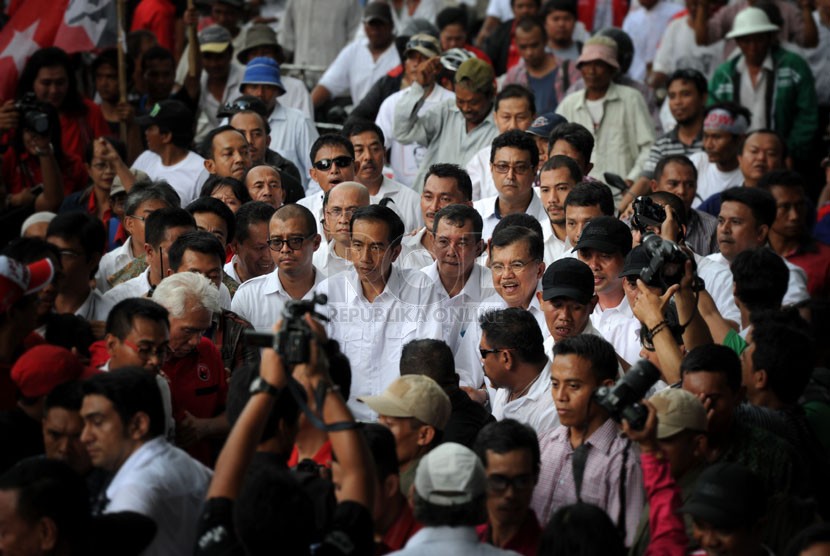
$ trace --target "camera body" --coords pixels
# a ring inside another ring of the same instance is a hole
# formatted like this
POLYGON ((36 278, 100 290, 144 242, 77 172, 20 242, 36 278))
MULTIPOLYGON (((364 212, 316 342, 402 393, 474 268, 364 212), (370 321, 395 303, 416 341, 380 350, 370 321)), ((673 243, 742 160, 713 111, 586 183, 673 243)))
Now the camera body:
POLYGON ((601 386, 595 390, 593 397, 594 401, 606 410, 615 421, 620 422, 624 419, 628 421, 632 429, 642 430, 648 417, 648 409, 640 403, 647 392, 660 377, 659 370, 651 363, 645 359, 641 359, 633 365, 625 375, 612 386, 601 386))
POLYGON ((315 304, 325 305, 327 301, 327 296, 318 293, 312 300, 290 300, 285 303, 282 311, 283 323, 281 328, 274 336, 273 348, 282 356, 287 365, 292 365, 309 362, 310 354, 310 343, 313 338, 312 332, 303 318, 306 313, 315 314, 315 304))
POLYGON ((684 266, 689 257, 677 244, 652 233, 648 233, 643 237, 642 244, 650 258, 649 266, 643 269, 640 274, 640 278, 646 283, 657 283, 666 288, 679 283, 684 275, 684 266))
POLYGON ((14 107, 20 114, 21 127, 40 135, 47 135, 50 129, 49 122, 49 115, 43 103, 37 99, 33 92, 28 92, 19 100, 15 102, 14 107))
POLYGON ((635 199, 633 203, 633 215, 631 221, 632 226, 642 234, 648 233, 648 227, 660 227, 665 220, 667 216, 665 208, 655 202, 649 197, 640 196, 635 199))

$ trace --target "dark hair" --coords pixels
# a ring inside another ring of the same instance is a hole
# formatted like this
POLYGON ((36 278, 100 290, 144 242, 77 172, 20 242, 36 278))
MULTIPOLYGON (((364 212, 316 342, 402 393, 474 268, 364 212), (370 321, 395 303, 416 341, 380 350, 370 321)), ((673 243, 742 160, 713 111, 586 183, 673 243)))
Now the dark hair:
MULTIPOLYGON (((251 384, 259 375, 259 366, 254 364, 246 364, 235 370, 229 387, 226 404, 227 419, 231 427, 235 425, 251 397, 250 388, 251 384)), ((261 443, 275 437, 279 432, 280 421, 292 427, 298 423, 301 409, 288 387, 281 389, 275 400, 266 420, 264 429, 259 441, 261 443)), ((305 401, 305 390, 300 386, 297 391, 305 401)), ((291 454, 285 454, 286 459, 291 454)))
POLYGON ((215 137, 225 132, 231 131, 242 136, 247 145, 247 139, 242 132, 231 126, 226 124, 227 125, 222 125, 209 131, 200 144, 199 149, 199 153, 205 160, 214 160, 214 143, 215 137))
POLYGON ((357 208, 351 217, 349 229, 350 234, 353 234, 353 228, 355 223, 359 220, 370 220, 383 222, 387 225, 390 248, 394 248, 400 245, 405 230, 404 225, 400 217, 391 209, 385 206, 373 205, 357 208))
POLYGON ((468 502, 449 506, 441 506, 429 503, 415 489, 413 495, 413 515, 417 521, 426 527, 435 527, 446 526, 450 527, 477 526, 487 520, 486 499, 486 494, 482 493, 468 502))
POLYGON ((553 350, 554 358, 559 355, 575 355, 587 360, 591 363, 591 369, 598 383, 608 380, 614 380, 617 376, 617 370, 618 364, 616 354, 612 345, 607 341, 599 336, 588 334, 581 334, 576 336, 563 339, 555 344, 553 350))
POLYGON ((26 92, 33 92, 34 83, 40 70, 44 68, 58 66, 63 67, 67 75, 68 84, 67 93, 61 106, 58 110, 63 113, 86 116, 88 110, 81 95, 73 65, 68 54, 60 48, 52 46, 37 50, 28 60, 23 69, 18 82, 16 97, 21 98, 26 92))
POLYGON ((538 476, 540 469, 540 449, 537 435, 533 428, 528 425, 512 419, 506 419, 490 423, 479 431, 473 448, 486 469, 488 464, 487 457, 488 450, 501 454, 519 450, 527 450, 531 456, 532 467, 534 475, 538 476))
POLYGON ((200 192, 200 197, 210 197, 215 191, 221 187, 230 187, 235 197, 239 200, 242 205, 252 201, 247 188, 243 182, 233 177, 223 177, 216 175, 211 175, 204 183, 200 192))
POLYGON ((418 339, 409 342, 403 346, 399 367, 400 375, 415 374, 427 376, 432 379, 444 389, 454 389, 458 387, 459 379, 455 369, 455 363, 452 351, 444 341, 432 339, 418 339))
POLYGON ((495 102, 495 111, 498 111, 498 108, 501 101, 513 98, 521 98, 527 101, 529 110, 532 116, 536 112, 535 95, 529 88, 519 84, 512 83, 504 86, 504 88, 496 95, 495 102))
POLYGON ((564 202, 565 211, 568 206, 577 206, 581 207, 598 206, 604 216, 614 216, 614 212, 615 208, 612 194, 609 187, 604 183, 596 181, 584 181, 575 185, 568 194, 564 202))
POLYGON ((586 555, 625 556, 626 552, 623 539, 619 530, 605 511, 595 505, 580 502, 561 507, 551 516, 541 535, 538 554, 546 556, 567 556, 586 555))
POLYGON ((164 179, 151 182, 144 181, 135 183, 129 192, 125 201, 125 215, 133 215, 141 204, 150 200, 159 200, 164 202, 170 207, 179 207, 181 202, 179 195, 164 179))
POLYGON ((682 154, 673 154, 661 157, 655 167, 653 174, 653 179, 657 182, 659 182, 666 168, 670 164, 677 164, 685 166, 693 172, 694 179, 696 185, 698 178, 698 172, 696 167, 692 161, 686 156, 682 154))
POLYGON ((743 204, 749 208, 752 212, 756 227, 763 225, 772 226, 777 216, 777 205, 775 199, 769 191, 757 188, 743 187, 734 187, 724 190, 721 194, 721 206, 727 202, 735 202, 743 204))
POLYGON ((767 372, 767 386, 784 404, 795 405, 803 393, 811 377, 815 361, 815 344, 809 333, 808 324, 798 315, 797 311, 778 311, 768 310, 751 313, 752 331, 752 342, 755 348, 751 356, 754 369, 758 371, 763 370, 767 372))
POLYGON ((461 25, 466 30, 468 30, 468 17, 466 9, 462 6, 456 7, 448 7, 442 10, 437 14, 435 22, 439 30, 442 30, 449 25, 456 24, 461 25))
POLYGON ((213 214, 221 218, 225 223, 227 230, 227 235, 226 240, 228 244, 234 239, 236 227, 236 218, 230 208, 221 201, 215 198, 209 197, 199 197, 190 203, 185 210, 193 216, 195 221, 195 215, 207 213, 213 214))
POLYGON ((103 255, 105 251, 107 232, 101 220, 85 212, 69 212, 57 215, 48 225, 46 237, 56 237, 66 240, 78 240, 83 250, 87 263, 91 260, 94 254, 103 255))
POLYGON ((142 29, 128 32, 126 38, 126 47, 128 56, 134 60, 138 58, 141 54, 140 50, 142 41, 149 38, 156 42, 156 36, 150 31, 142 29))
POLYGON ((534 29, 539 29, 541 32, 543 41, 547 41, 547 33, 544 26, 544 20, 537 16, 522 16, 516 24, 516 30, 520 29, 524 32, 530 32, 534 29))
POLYGON ((325 146, 332 147, 342 147, 354 160, 355 156, 354 147, 349 139, 340 134, 328 133, 320 136, 313 142, 310 152, 310 159, 312 164, 315 162, 316 156, 319 150, 325 146))
MULTIPOLYGON (((118 69, 118 61, 117 48, 113 47, 102 50, 92 63, 90 68, 93 79, 101 66, 108 65, 112 67, 117 71, 118 69)), ((129 82, 134 72, 135 62, 131 56, 125 56, 124 59, 127 79, 129 82)))
POLYGON ((367 444, 374 463, 378 478, 382 481, 391 475, 395 475, 399 474, 399 465, 396 450, 396 445, 395 438, 391 431, 387 427, 377 423, 366 423, 359 429, 362 434, 367 444))
POLYGON ((577 7, 577 3, 573 0, 548 0, 542 7, 540 14, 543 20, 554 11, 564 11, 572 14, 574 18, 578 18, 577 7))
POLYGON ((735 394, 740 390, 742 379, 741 363, 739 357, 731 348, 717 344, 705 344, 694 348, 688 352, 681 362, 681 377, 693 372, 710 372, 723 374, 731 391, 735 394))
POLYGON ((783 137, 775 130, 767 128, 763 128, 750 131, 742 137, 739 148, 739 152, 742 153, 749 138, 757 134, 770 135, 775 137, 779 146, 780 146, 782 159, 788 155, 788 150, 787 145, 783 137))
POLYGON ((818 523, 804 529, 790 541, 784 554, 786 556, 800 556, 806 550, 816 544, 823 543, 830 543, 830 523, 818 523))
POLYGON ((789 170, 772 170, 763 175, 757 183, 757 188, 769 191, 771 188, 776 186, 793 189, 800 188, 805 191, 805 179, 799 174, 789 170))
POLYGON ((576 162, 570 157, 563 155, 555 155, 548 158, 545 162, 540 171, 541 173, 567 167, 571 178, 577 183, 582 181, 584 176, 582 170, 576 162))
POLYGON ((744 250, 736 256, 730 266, 735 286, 734 295, 745 305, 751 314, 764 309, 779 310, 788 288, 789 278, 789 270, 781 257, 766 247, 744 250))
POLYGON ((539 161, 539 152, 535 140, 529 135, 523 131, 517 130, 510 130, 496 137, 492 142, 492 146, 490 156, 490 162, 494 163, 496 154, 499 149, 509 147, 529 152, 532 166, 535 169, 539 161))
POLYGON ((549 155, 555 143, 560 139, 565 141, 580 153, 585 163, 589 163, 595 145, 595 141, 593 136, 589 130, 580 124, 573 122, 567 122, 558 125, 551 131, 548 141, 548 153, 549 155))
MULTIPOLYGON (((271 131, 271 127, 268 121, 267 113, 265 114, 259 111, 253 102, 249 109, 235 111, 228 116, 228 123, 230 126, 232 121, 237 115, 244 114, 252 114, 258 117, 262 123, 262 127, 265 135, 270 135, 271 131)), ((240 100, 240 98, 250 98, 246 96, 236 98, 235 102, 240 100)), ((249 97, 255 99, 259 101, 258 97, 249 97)))
POLYGON ((439 222, 443 219, 459 227, 464 226, 468 221, 473 223, 473 233, 477 241, 481 239, 483 227, 483 221, 479 212, 469 205, 453 204, 442 208, 435 214, 434 218, 433 233, 437 233, 439 222))
POLYGON ((136 414, 145 413, 149 419, 149 424, 147 440, 163 435, 165 427, 165 419, 161 393, 154 376, 145 369, 138 367, 125 367, 105 373, 98 374, 82 383, 82 387, 84 396, 99 395, 108 399, 119 416, 125 429, 136 414))
POLYGON ((666 191, 657 191, 646 194, 646 197, 650 198, 662 205, 667 205, 671 207, 675 213, 678 224, 685 226, 688 224, 688 216, 685 204, 681 198, 674 194, 666 191))
POLYGON ((44 339, 48 344, 60 346, 69 350, 76 349, 79 355, 87 358, 90 356, 89 347, 96 341, 90 322, 81 316, 70 313, 49 313, 46 317, 46 328, 44 339))
POLYGON ((175 60, 173 54, 166 48, 159 45, 155 45, 146 50, 141 57, 141 62, 140 66, 142 74, 146 71, 146 66, 148 62, 159 60, 164 61, 170 60, 174 65, 174 71, 175 69, 175 60))
POLYGON ((54 245, 40 238, 21 237, 13 240, 4 247, 1 254, 9 257, 21 263, 28 264, 38 261, 44 258, 51 258, 53 263, 60 267, 60 263, 61 259, 59 249, 54 245))
MULTIPOLYGON (((497 247, 500 248, 509 246, 522 241, 526 242, 529 254, 532 259, 538 261, 542 261, 544 257, 544 246, 541 234, 532 228, 522 225, 505 225, 504 227, 494 231, 490 244, 489 251, 490 256, 492 257, 493 249, 497 247)), ((538 221, 535 220, 538 226, 538 221)))
POLYGON ((243 205, 236 213, 236 241, 240 243, 246 241, 250 236, 249 226, 262 223, 268 224, 276 210, 272 205, 261 201, 251 201, 243 205))
POLYGON ((178 272, 181 265, 185 252, 189 250, 206 255, 211 255, 218 259, 220 267, 224 265, 226 254, 225 250, 218 238, 212 233, 202 230, 197 230, 182 234, 173 242, 168 251, 168 256, 170 268, 174 272, 178 272))
POLYGON ((0 491, 13 491, 17 492, 16 511, 17 516, 30 525, 36 525, 43 517, 52 520, 57 530, 56 546, 69 545, 71 554, 84 554, 90 532, 91 514, 88 491, 85 480, 71 469, 65 462, 41 457, 23 459, 0 476, 0 491))
POLYGON ((157 323, 161 323, 169 328, 169 313, 167 309, 152 300, 144 298, 128 298, 116 304, 111 310, 106 321, 105 332, 121 340, 125 339, 132 330, 136 319, 141 318, 157 323))
POLYGON ((57 408, 61 408, 69 411, 80 412, 83 398, 81 382, 76 380, 63 383, 53 388, 47 395, 44 402, 44 416, 50 409, 57 408))
POLYGON ((524 363, 541 363, 547 360, 543 345, 544 337, 535 318, 529 311, 515 307, 499 310, 489 310, 479 318, 482 333, 493 348, 510 348, 524 363))
POLYGON ((339 387, 343 399, 348 399, 351 391, 351 380, 352 374, 350 362, 348 358, 340 349, 339 343, 335 340, 330 339, 323 346, 329 362, 329 375, 333 383, 339 387))
POLYGON ((464 197, 466 201, 471 201, 473 196, 471 178, 465 169, 457 165, 448 163, 437 163, 430 166, 425 177, 424 184, 430 176, 434 175, 440 178, 445 178, 454 179, 457 187, 464 197))
POLYGON ((275 210, 271 219, 276 219, 284 222, 291 219, 299 219, 304 221, 305 234, 309 235, 317 232, 317 223, 313 214, 309 209, 302 205, 296 204, 287 204, 275 210))
POLYGON ((719 109, 724 110, 730 114, 733 118, 737 118, 739 115, 744 117, 748 123, 751 123, 752 117, 752 113, 745 107, 737 103, 730 101, 725 101, 712 104, 706 107, 704 114, 704 119, 711 111, 719 109))
POLYGON ((348 122, 341 131, 342 135, 351 141, 351 137, 367 132, 375 133, 381 145, 383 146, 385 142, 385 137, 381 128, 373 122, 367 120, 358 119, 348 122))
POLYGON ((147 216, 145 223, 145 242, 155 249, 159 247, 169 229, 179 227, 186 227, 195 228, 195 222, 191 214, 181 208, 174 207, 160 209, 147 216))
MULTIPOLYGON (((127 151, 125 143, 115 137, 103 136, 100 138, 107 141, 110 145, 118 154, 122 161, 127 161, 127 151)), ((86 146, 84 150, 84 160, 87 164, 91 164, 94 155, 95 141, 90 141, 86 146)))
POLYGON ((675 70, 668 78, 665 86, 667 90, 673 82, 679 80, 691 82, 694 86, 698 93, 702 95, 707 94, 708 88, 707 78, 698 70, 689 68, 681 68, 675 70))

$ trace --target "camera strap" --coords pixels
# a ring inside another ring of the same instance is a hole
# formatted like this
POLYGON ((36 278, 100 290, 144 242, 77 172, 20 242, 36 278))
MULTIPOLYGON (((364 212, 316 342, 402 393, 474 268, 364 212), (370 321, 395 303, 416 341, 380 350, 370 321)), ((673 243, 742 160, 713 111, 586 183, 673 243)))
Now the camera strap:
POLYGON ((617 527, 622 539, 626 539, 626 493, 627 471, 627 465, 631 444, 630 440, 626 439, 626 443, 623 452, 621 469, 620 474, 619 501, 620 507, 617 522, 617 527))
POLYGON ((589 446, 583 443, 574 450, 572 456, 572 469, 576 492, 577 501, 581 503, 582 502, 581 491, 589 450, 589 446))
MULTIPOLYGON (((353 421, 345 421, 326 425, 321 416, 316 414, 307 404, 305 393, 302 389, 300 383, 294 380, 288 380, 288 386, 289 390, 307 418, 312 425, 321 430, 328 432, 335 432, 353 429, 360 427, 360 423, 353 421)), ((320 383, 313 393, 316 408, 322 408, 329 390, 333 388, 337 392, 339 389, 326 384, 320 383)))

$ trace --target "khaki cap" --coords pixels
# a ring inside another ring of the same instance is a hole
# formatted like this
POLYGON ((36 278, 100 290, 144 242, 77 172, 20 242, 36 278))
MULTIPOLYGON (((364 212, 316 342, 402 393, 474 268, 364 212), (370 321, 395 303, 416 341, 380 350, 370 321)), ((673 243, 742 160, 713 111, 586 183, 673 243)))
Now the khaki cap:
POLYGON ((470 82, 464 86, 473 91, 480 93, 488 93, 494 91, 494 81, 495 77, 493 67, 488 63, 478 58, 470 58, 462 63, 458 68, 455 75, 455 83, 460 84, 465 80, 470 82))
POLYGON ((684 390, 673 388, 668 388, 655 394, 649 400, 656 408, 658 420, 657 433, 657 439, 663 439, 668 438, 685 430, 700 432, 706 432, 706 412, 703 405, 697 397, 684 390))
POLYGON ((438 384, 431 378, 421 375, 404 375, 394 381, 381 395, 360 397, 358 401, 362 402, 381 415, 404 418, 413 417, 440 430, 445 428, 449 420, 451 412, 451 404, 448 396, 438 384))

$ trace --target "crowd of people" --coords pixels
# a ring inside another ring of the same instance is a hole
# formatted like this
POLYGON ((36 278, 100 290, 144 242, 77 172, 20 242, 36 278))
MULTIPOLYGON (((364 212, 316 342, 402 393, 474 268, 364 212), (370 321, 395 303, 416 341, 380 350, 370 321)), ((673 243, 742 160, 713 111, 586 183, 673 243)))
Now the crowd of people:
POLYGON ((39 49, 25 63, 14 98, 0 104, 0 553, 18 556, 244 554, 334 555, 425 554, 807 556, 830 554, 830 7, 829 0, 405 0, 196 0, 130 1, 124 55, 111 47, 71 56, 56 46, 39 49))

